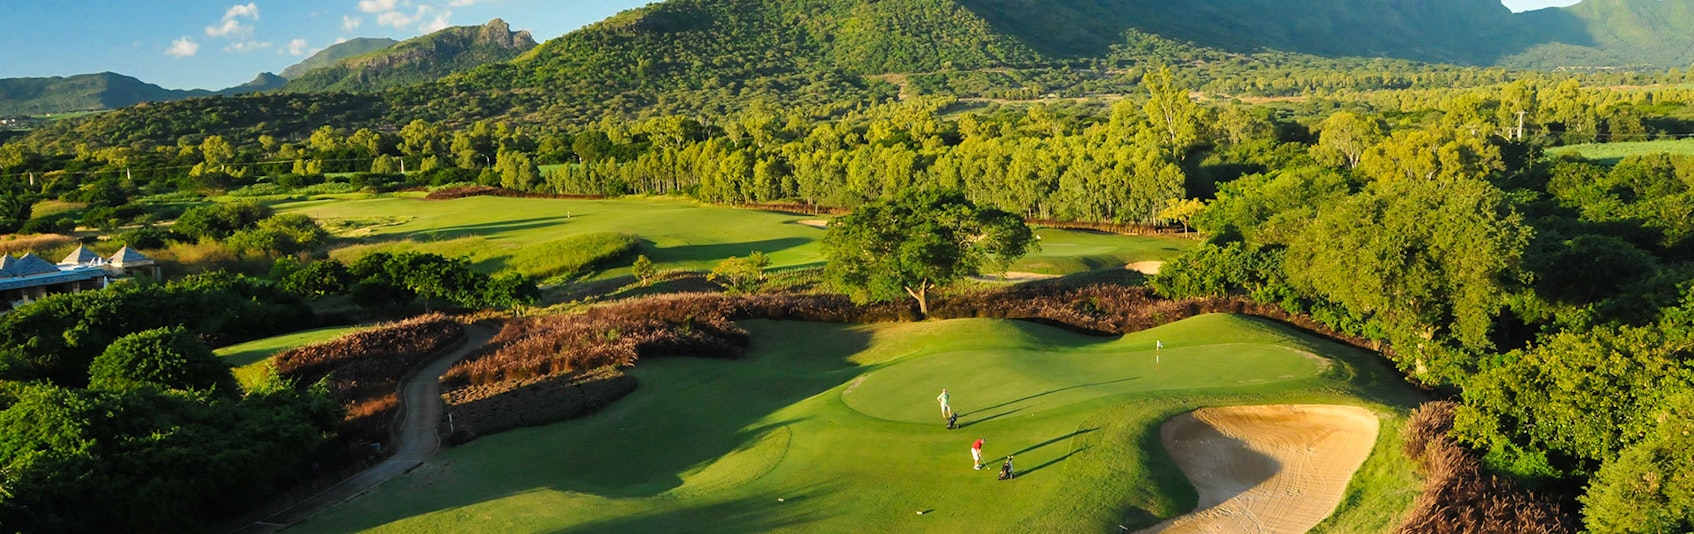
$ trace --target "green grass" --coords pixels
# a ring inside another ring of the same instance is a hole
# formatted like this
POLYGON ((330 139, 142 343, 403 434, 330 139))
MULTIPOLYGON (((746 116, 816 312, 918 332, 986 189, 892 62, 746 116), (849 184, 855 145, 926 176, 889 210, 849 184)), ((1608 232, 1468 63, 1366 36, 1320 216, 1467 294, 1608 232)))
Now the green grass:
POLYGON ((1570 154, 1597 161, 1604 164, 1613 165, 1630 156, 1661 153, 1680 154, 1694 154, 1694 139, 1586 144, 1551 148, 1546 153, 1553 156, 1570 154))
MULTIPOLYGON (((1024 322, 985 319, 865 326, 763 321, 748 322, 755 344, 747 360, 653 359, 631 369, 642 387, 597 415, 573 421, 497 434, 442 453, 416 470, 296 528, 301 532, 389 531, 396 532, 522 531, 583 532, 755 531, 950 532, 974 531, 1077 532, 1137 528, 1190 510, 1197 497, 1160 444, 1157 427, 1170 416, 1201 406, 1283 403, 1332 403, 1364 406, 1380 413, 1390 434, 1420 397, 1374 357, 1253 318, 1211 314, 1120 338, 1094 338, 1024 322), (993 468, 971 470, 967 448, 975 438, 986 438, 989 460, 1015 453, 1021 476, 1012 482, 995 481, 993 468), (934 396, 948 387, 964 429, 943 429, 934 396), (1153 340, 1165 342, 1161 363, 1154 363, 1153 340)), ((1409 506, 1417 484, 1394 436, 1384 435, 1334 517, 1323 528, 1333 532, 1382 531, 1409 506)))
POLYGON ((1010 270, 1035 273, 1061 275, 1100 270, 1123 269, 1127 264, 1144 261, 1165 261, 1198 244, 1196 240, 1168 237, 1125 236, 1100 232, 1056 229, 1041 229, 1036 232, 1040 239, 1040 249, 1015 262, 1010 270))
POLYGON ((245 387, 250 387, 264 378, 264 374, 272 356, 278 353, 291 349, 334 339, 366 327, 358 326, 344 326, 302 331, 220 348, 214 352, 231 366, 238 381, 245 387))
MULTIPOLYGON (((754 210, 736 209, 671 198, 634 198, 603 200, 569 200, 480 197, 441 201, 388 196, 375 198, 323 199, 276 204, 277 211, 304 213, 320 220, 335 233, 355 243, 332 253, 338 259, 349 260, 373 251, 417 251, 469 257, 482 269, 491 271, 513 267, 536 273, 574 270, 556 260, 564 256, 527 251, 534 247, 558 247, 562 238, 590 234, 633 234, 641 239, 632 254, 647 254, 660 269, 706 270, 726 258, 759 251, 771 256, 773 269, 822 266, 823 260, 818 242, 825 231, 797 223, 810 217, 754 210)), ((1120 268, 1126 263, 1167 258, 1192 245, 1192 241, 1172 238, 1140 237, 1049 229, 1040 231, 1044 248, 1017 263, 1013 270, 1058 274, 1120 268)), ((629 275, 627 264, 602 272, 597 278, 629 275)))

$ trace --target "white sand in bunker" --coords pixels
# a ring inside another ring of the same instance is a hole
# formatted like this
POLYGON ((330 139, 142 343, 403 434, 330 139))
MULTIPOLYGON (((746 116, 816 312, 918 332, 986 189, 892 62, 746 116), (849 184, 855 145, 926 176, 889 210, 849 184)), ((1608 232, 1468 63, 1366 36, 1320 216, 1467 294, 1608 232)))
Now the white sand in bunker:
POLYGON ((1142 261, 1128 264, 1124 267, 1128 270, 1137 272, 1148 275, 1156 275, 1160 273, 1165 262, 1161 261, 1142 261))
POLYGON ((1380 428, 1377 417, 1365 408, 1322 405, 1285 405, 1205 408, 1174 417, 1161 426, 1162 442, 1198 491, 1196 510, 1140 532, 1150 533, 1304 533, 1330 515, 1342 499, 1347 484, 1372 450, 1380 428))
POLYGON ((1010 271, 1002 273, 987 274, 972 276, 971 279, 984 282, 1023 282, 1055 279, 1061 277, 1058 275, 1046 274, 1029 272, 1010 271))
POLYGON ((794 221, 795 224, 823 229, 827 229, 829 221, 820 219, 813 219, 809 220, 802 220, 794 221))

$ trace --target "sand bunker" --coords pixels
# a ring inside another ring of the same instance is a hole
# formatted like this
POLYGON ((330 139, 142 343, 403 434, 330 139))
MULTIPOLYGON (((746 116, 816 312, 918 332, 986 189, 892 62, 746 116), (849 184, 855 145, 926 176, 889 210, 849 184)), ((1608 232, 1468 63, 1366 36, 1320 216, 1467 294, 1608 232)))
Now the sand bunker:
POLYGON ((1146 261, 1127 264, 1125 268, 1128 270, 1137 272, 1148 275, 1155 275, 1159 274, 1165 262, 1161 261, 1146 261))
POLYGON ((1195 511, 1140 532, 1149 533, 1304 533, 1329 516, 1338 504, 1351 477, 1369 455, 1378 434, 1378 418, 1369 411, 1359 407, 1316 405, 1286 405, 1204 408, 1172 418, 1161 427, 1162 442, 1197 489, 1199 501, 1195 511))
POLYGON ((970 277, 974 280, 982 282, 1011 282, 1015 283, 1033 281, 1048 280, 1061 277, 1056 275, 1029 272, 1007 271, 1009 272, 995 274, 977 275, 970 277))
POLYGON ((806 226, 823 229, 827 229, 829 221, 820 219, 812 219, 810 220, 802 220, 794 221, 794 223, 806 226))

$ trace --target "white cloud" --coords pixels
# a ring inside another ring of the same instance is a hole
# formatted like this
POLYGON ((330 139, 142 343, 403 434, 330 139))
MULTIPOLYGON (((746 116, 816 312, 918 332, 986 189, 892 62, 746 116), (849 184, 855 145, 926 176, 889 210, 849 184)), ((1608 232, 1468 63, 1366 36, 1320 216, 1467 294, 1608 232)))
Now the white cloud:
POLYGON ((227 19, 216 25, 205 27, 205 34, 210 37, 220 37, 229 36, 246 37, 251 35, 253 31, 253 26, 240 23, 239 21, 231 19, 227 19))
POLYGON ((270 42, 248 41, 239 41, 226 46, 223 50, 232 52, 245 53, 272 48, 275 44, 270 42))
POLYGON ((399 0, 360 0, 358 3, 359 10, 366 13, 380 13, 391 12, 395 10, 399 0))
POLYGON ((181 58, 194 56, 198 51, 200 45, 193 41, 188 37, 184 36, 174 41, 171 45, 165 52, 166 55, 181 58))
POLYGON ((483 3, 490 0, 451 0, 448 4, 449 7, 460 7, 471 6, 479 3, 483 3))
POLYGON ((254 29, 253 25, 240 23, 239 19, 245 18, 253 20, 259 20, 259 9, 253 2, 243 5, 235 5, 227 9, 225 14, 219 23, 205 28, 206 35, 210 37, 221 37, 232 36, 242 38, 250 37, 254 29))
POLYGON ((287 50, 290 55, 297 56, 305 55, 309 51, 306 39, 301 38, 291 40, 287 47, 287 50))
POLYGON ((376 20, 378 24, 393 26, 398 29, 411 25, 415 18, 404 13, 394 11, 390 11, 377 16, 376 20))
POLYGON ((426 33, 432 33, 450 27, 450 18, 452 15, 452 11, 443 10, 433 19, 420 25, 419 30, 426 33))
POLYGON ((245 17, 255 20, 259 20, 259 9, 254 2, 243 5, 236 5, 229 8, 224 15, 224 20, 231 20, 236 18, 245 17))
MULTIPOLYGON (((452 11, 442 8, 440 3, 415 3, 411 0, 359 0, 358 5, 359 11, 374 14, 374 22, 379 25, 388 26, 402 30, 414 28, 421 32, 428 33, 437 31, 451 26, 452 11)), ((362 19, 350 16, 343 16, 343 30, 351 31, 363 23, 362 19)), ((449 0, 449 6, 469 5, 490 0, 449 0)))

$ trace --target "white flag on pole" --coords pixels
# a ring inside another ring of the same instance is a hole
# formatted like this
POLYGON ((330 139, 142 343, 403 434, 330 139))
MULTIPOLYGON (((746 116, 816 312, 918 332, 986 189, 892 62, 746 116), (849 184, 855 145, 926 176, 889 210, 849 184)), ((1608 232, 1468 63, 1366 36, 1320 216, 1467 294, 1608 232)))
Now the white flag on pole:
POLYGON ((1162 341, 1156 341, 1156 348, 1158 349, 1162 349, 1163 347, 1162 341))

